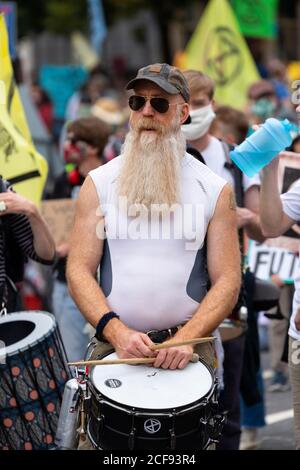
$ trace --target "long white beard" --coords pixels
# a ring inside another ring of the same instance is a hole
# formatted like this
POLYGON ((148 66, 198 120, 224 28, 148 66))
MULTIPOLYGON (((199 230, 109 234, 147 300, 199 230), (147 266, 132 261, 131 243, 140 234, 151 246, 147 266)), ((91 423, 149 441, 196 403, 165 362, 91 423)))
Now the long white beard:
POLYGON ((173 204, 180 202, 180 170, 181 162, 185 152, 186 142, 180 128, 179 114, 176 114, 169 128, 166 129, 149 119, 142 118, 137 124, 135 129, 131 128, 130 132, 127 134, 123 148, 123 162, 118 181, 119 196, 127 197, 127 208, 138 205, 143 205, 149 209, 153 209, 153 205, 166 205, 170 207, 173 204), (160 131, 155 134, 149 134, 140 130, 146 128, 154 128, 160 131))

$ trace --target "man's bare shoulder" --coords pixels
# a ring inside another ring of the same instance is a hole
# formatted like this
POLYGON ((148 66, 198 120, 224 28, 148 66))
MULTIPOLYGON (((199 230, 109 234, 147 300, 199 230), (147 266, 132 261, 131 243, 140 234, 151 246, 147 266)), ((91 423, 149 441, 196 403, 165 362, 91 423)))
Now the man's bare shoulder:
POLYGON ((121 163, 121 159, 122 157, 121 155, 108 162, 89 172, 89 174, 93 180, 96 179, 103 177, 114 177, 119 171, 121 163))

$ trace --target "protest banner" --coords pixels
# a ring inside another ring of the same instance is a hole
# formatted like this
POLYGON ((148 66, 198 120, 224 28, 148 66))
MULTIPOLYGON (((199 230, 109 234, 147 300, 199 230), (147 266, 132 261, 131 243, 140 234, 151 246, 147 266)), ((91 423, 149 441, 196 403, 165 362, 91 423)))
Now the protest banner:
POLYGON ((70 235, 73 227, 75 214, 75 205, 76 203, 74 199, 55 199, 53 200, 47 200, 42 202, 41 207, 41 212, 46 221, 48 225, 56 245, 57 247, 61 244, 69 241, 70 235))

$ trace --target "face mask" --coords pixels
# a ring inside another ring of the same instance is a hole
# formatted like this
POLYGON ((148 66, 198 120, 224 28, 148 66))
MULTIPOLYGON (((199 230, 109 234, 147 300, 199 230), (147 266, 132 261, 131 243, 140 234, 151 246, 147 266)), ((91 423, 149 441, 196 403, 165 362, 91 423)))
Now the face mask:
POLYGON ((214 118, 215 118, 215 114, 212 108, 211 104, 206 106, 195 110, 191 110, 189 114, 190 114, 192 122, 190 124, 184 125, 181 128, 182 131, 187 140, 193 141, 198 139, 207 133, 214 118))
POLYGON ((266 98, 262 98, 258 100, 251 106, 251 110, 252 114, 256 116, 262 120, 266 120, 267 118, 272 117, 276 108, 276 104, 272 101, 266 98))

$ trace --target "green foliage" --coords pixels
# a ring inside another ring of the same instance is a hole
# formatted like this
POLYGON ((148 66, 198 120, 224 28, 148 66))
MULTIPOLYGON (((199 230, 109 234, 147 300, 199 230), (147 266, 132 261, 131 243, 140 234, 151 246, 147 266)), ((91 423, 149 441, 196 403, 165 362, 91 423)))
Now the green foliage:
POLYGON ((56 33, 65 34, 69 34, 76 30, 85 31, 87 27, 87 9, 86 0, 47 0, 46 5, 46 14, 44 24, 45 29, 56 33))
POLYGON ((69 34, 75 30, 86 31, 88 27, 87 10, 87 4, 86 0, 25 0, 16 0, 17 4, 18 18, 18 36, 21 37, 31 33, 38 33, 47 30, 51 32, 55 32, 61 34, 69 34))
MULTIPOLYGON (((88 30, 88 9, 87 0, 16 0, 18 11, 18 32, 19 38, 32 32, 39 32, 46 30, 62 34, 69 34, 76 29, 85 32, 88 30)), ((161 25, 165 25, 175 17, 178 16, 178 11, 187 12, 188 6, 200 0, 103 0, 104 14, 108 27, 121 18, 133 16, 141 9, 147 9, 151 10, 158 20, 161 25)))

